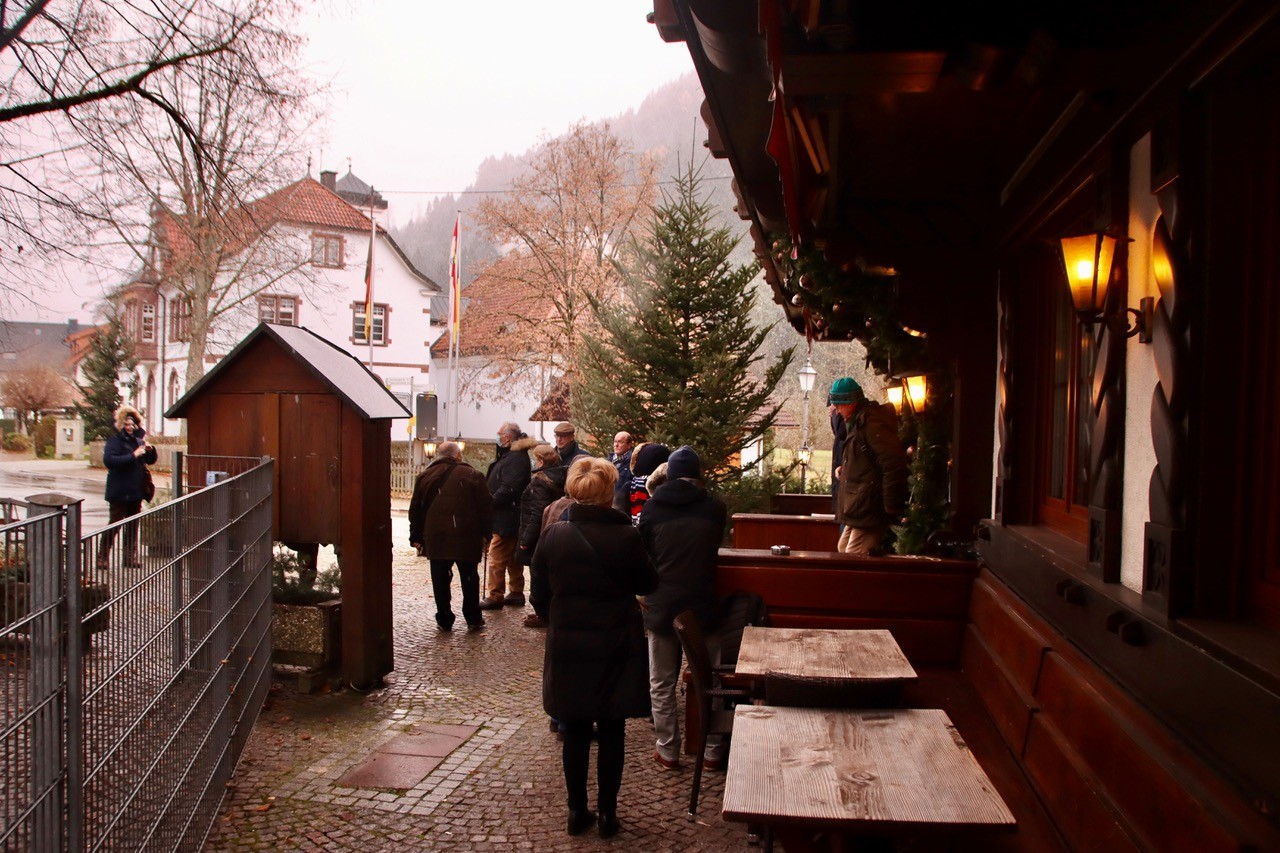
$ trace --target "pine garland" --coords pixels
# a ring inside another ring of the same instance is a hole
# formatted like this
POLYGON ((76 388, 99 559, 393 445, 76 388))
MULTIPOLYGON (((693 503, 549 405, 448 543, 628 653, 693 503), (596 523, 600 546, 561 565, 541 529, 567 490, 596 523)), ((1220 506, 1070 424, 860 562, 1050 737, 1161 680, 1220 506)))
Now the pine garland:
POLYGON ((903 327, 897 318, 897 274, 894 270, 854 263, 837 267, 830 263, 821 251, 808 247, 795 250, 789 240, 780 237, 772 245, 776 267, 784 279, 783 287, 791 304, 802 309, 808 335, 817 340, 860 340, 866 349, 868 363, 883 375, 889 374, 892 365, 917 364, 925 354, 925 340, 903 327))

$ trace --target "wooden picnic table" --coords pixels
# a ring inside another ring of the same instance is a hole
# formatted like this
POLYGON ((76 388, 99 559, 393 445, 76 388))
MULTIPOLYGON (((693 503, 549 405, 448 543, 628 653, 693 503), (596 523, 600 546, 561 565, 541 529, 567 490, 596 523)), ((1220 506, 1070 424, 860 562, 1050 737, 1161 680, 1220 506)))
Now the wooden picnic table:
POLYGON ((794 676, 865 681, 905 682, 916 678, 917 674, 889 631, 882 629, 860 630, 809 628, 779 628, 747 626, 744 630, 735 671, 739 675, 762 677, 771 672, 794 676))
POLYGON ((816 850, 814 833, 824 831, 840 835, 906 836, 947 831, 1013 830, 1016 820, 946 715, 941 709, 849 710, 796 708, 768 706, 739 706, 736 710, 722 812, 725 819, 769 826, 786 851, 816 850))

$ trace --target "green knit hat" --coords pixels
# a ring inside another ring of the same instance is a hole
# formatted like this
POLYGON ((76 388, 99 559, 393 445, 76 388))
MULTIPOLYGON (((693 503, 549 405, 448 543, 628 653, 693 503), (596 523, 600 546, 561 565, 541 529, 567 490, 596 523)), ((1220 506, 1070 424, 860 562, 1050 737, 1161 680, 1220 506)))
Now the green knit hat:
POLYGON ((836 405, 853 404, 864 400, 865 396, 860 386, 851 377, 840 377, 832 383, 828 396, 828 405, 836 405))

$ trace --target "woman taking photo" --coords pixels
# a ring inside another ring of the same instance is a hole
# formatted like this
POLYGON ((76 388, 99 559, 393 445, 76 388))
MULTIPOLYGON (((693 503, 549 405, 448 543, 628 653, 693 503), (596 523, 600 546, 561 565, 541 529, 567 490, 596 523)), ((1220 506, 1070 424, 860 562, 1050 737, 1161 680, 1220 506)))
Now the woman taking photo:
MULTIPOLYGON (((109 522, 113 524, 140 513, 143 500, 149 498, 143 491, 149 475, 145 467, 157 461, 157 450, 146 441, 140 414, 134 406, 124 405, 116 410, 114 418, 116 432, 107 438, 104 448, 103 461, 107 471, 105 498, 109 505, 109 522)), ((124 525, 123 565, 130 567, 139 566, 137 522, 124 525)), ((99 570, 108 568, 108 556, 118 529, 112 526, 101 538, 95 565, 99 570)))
POLYGON ((564 735, 562 759, 568 798, 568 833, 575 836, 598 822, 599 836, 608 838, 618 833, 617 802, 623 769, 625 719, 650 716, 646 639, 636 597, 656 589, 657 578, 638 534, 627 517, 610 507, 618 470, 604 458, 580 457, 571 465, 564 491, 574 501, 563 521, 543 529, 532 561, 534 607, 548 614, 543 680, 544 711, 560 722, 564 735), (588 809, 587 779, 593 724, 598 733, 597 772, 597 816, 588 809))

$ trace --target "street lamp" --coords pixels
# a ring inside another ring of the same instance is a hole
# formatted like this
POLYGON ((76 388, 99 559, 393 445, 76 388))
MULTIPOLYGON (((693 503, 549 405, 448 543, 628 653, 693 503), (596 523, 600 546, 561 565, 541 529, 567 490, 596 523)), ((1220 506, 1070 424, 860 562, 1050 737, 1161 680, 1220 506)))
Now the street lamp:
POLYGON ((805 364, 798 372, 799 383, 804 396, 804 407, 802 425, 802 445, 798 453, 802 471, 801 484, 801 493, 806 493, 807 468, 811 459, 812 452, 808 445, 809 429, 810 394, 814 387, 817 373, 811 364, 811 360, 807 355, 805 364))

